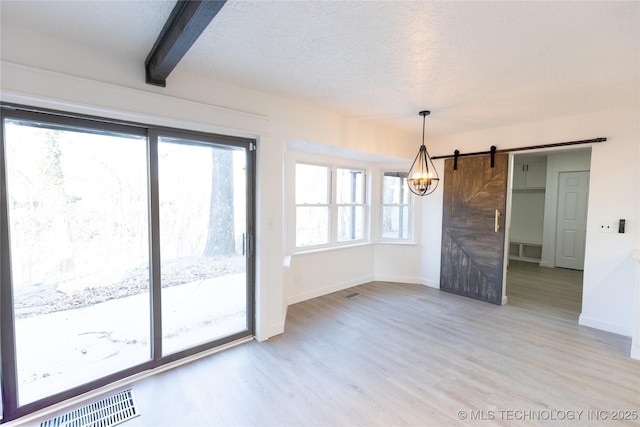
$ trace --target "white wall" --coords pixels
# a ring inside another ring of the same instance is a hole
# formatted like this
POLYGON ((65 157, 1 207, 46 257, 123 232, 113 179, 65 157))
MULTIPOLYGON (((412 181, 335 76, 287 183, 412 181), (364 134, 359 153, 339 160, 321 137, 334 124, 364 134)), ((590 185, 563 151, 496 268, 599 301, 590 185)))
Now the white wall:
POLYGON ((421 271, 423 260, 420 259, 420 244, 377 243, 375 246, 374 259, 374 280, 380 281, 422 284, 429 285, 429 283, 424 283, 422 279, 421 271))
MULTIPOLYGON (((634 258, 636 261, 636 273, 638 282, 635 288, 635 310, 632 330, 633 330, 632 340, 631 357, 640 360, 640 226, 635 228, 637 237, 636 250, 634 254, 634 258)), ((640 173, 639 175, 639 186, 638 184, 639 199, 640 201, 640 173)), ((638 154, 638 163, 640 166, 640 151, 638 154)))
MULTIPOLYGON (((422 199, 422 216, 421 251, 422 264, 421 269, 422 284, 439 289, 440 285, 441 250, 442 236, 443 200, 444 176, 444 159, 434 160, 434 165, 440 176, 440 182, 434 193, 422 199)), ((429 151, 432 156, 451 154, 453 150, 450 145, 440 148, 439 143, 435 143, 436 139, 430 139, 429 144, 430 144, 429 151)))
POLYGON ((510 241, 542 244, 544 220, 545 192, 541 191, 529 192, 522 192, 512 191, 511 208, 511 217, 509 234, 510 241))
POLYGON ((384 156, 353 150, 332 150, 343 154, 342 158, 330 157, 317 153, 326 151, 327 146, 319 147, 315 144, 295 142, 287 144, 299 150, 289 150, 286 155, 285 198, 286 225, 285 230, 285 250, 290 261, 286 270, 286 302, 291 304, 375 280, 392 282, 421 283, 421 264, 419 244, 421 226, 420 219, 421 198, 414 198, 413 206, 414 218, 412 230, 415 240, 403 242, 385 240, 381 238, 381 202, 380 198, 383 172, 408 170, 411 161, 399 162, 392 158, 383 163, 384 156), (367 177, 367 199, 370 207, 367 217, 371 230, 368 243, 356 243, 350 246, 336 246, 328 248, 295 248, 295 207, 293 198, 295 193, 294 176, 295 165, 297 161, 366 169, 367 177), (307 151, 298 151, 306 147, 307 151), (366 163, 363 159, 372 160, 366 163))
MULTIPOLYGON (((457 148, 463 153, 488 150, 491 145, 497 145, 498 149, 606 137, 608 141, 592 145, 591 166, 591 180, 588 213, 582 312, 580 316, 580 324, 628 336, 632 334, 634 323, 634 313, 638 308, 635 298, 638 279, 633 253, 638 245, 639 191, 640 110, 636 107, 575 116, 563 117, 543 121, 433 138, 430 141, 430 151, 434 156, 450 154, 457 148), (608 234, 597 232, 600 223, 615 224, 619 218, 627 218, 627 232, 623 234, 614 233, 608 234)), ((423 207, 423 223, 426 228, 437 234, 436 224, 441 224, 442 194, 437 194, 425 199, 423 207)), ((436 284, 439 280, 439 265, 433 263, 423 268, 423 282, 436 284)), ((423 240, 423 260, 438 258, 440 253, 439 240, 432 246, 423 240)))
MULTIPOLYGON (((298 139, 401 158, 413 159, 419 134, 405 132, 374 122, 347 118, 339 114, 217 81, 175 70, 164 88, 146 85, 144 79, 143 58, 124 58, 113 52, 100 52, 5 24, 1 30, 1 100, 95 115, 232 135, 258 138, 258 338, 265 339, 283 331, 288 296, 285 289, 284 156, 287 140, 298 139)), ((638 278, 632 255, 638 244, 639 152, 639 107, 471 132, 428 139, 429 150, 432 155, 450 154, 456 147, 463 152, 487 150, 492 144, 502 148, 591 138, 603 136, 610 140, 593 146, 583 308, 580 323, 631 336, 634 319, 634 299, 638 278), (627 218, 627 234, 605 234, 594 232, 601 222, 614 223, 618 218, 627 218)), ((432 286, 439 286, 442 209, 442 182, 435 193, 421 200, 422 206, 419 263, 410 262, 410 276, 420 273, 420 282, 432 286)), ((397 273, 392 264, 400 264, 411 248, 367 248, 353 259, 359 270, 352 274, 346 264, 339 267, 345 274, 332 279, 342 284, 376 275, 387 277, 397 273), (366 265, 367 250, 375 261, 388 259, 388 266, 366 265)), ((291 301, 311 294, 331 284, 308 281, 297 289, 294 279, 291 301)), ((436 167, 442 173, 443 161, 435 161, 436 167)))
POLYGON ((597 124, 592 124, 601 128, 609 123, 611 130, 603 134, 611 139, 607 142, 595 145, 592 149, 587 229, 582 312, 580 316, 581 324, 629 336, 632 336, 634 313, 640 307, 634 305, 635 290, 638 284, 633 256, 639 224, 638 176, 639 172, 638 155, 640 149, 639 110, 630 110, 625 112, 613 113, 590 118, 594 121, 602 120, 597 124), (610 224, 616 231, 619 218, 627 219, 626 233, 601 233, 599 229, 601 224, 610 224))
MULTIPOLYGON (((411 158, 417 136, 373 122, 347 118, 339 114, 195 75, 180 72, 179 67, 169 76, 166 89, 144 84, 143 58, 122 58, 112 52, 100 52, 24 30, 18 27, 7 25, 2 28, 0 99, 4 101, 113 118, 258 139, 257 192, 257 338, 265 339, 283 332, 286 312, 284 222, 284 158, 287 140, 296 139, 321 142, 330 146, 377 153, 398 158, 411 158)), ((311 295, 313 291, 301 288, 301 295, 311 295)), ((374 273, 370 266, 368 278, 374 273)))
POLYGON ((293 282, 291 283, 292 287, 289 291, 288 303, 291 304, 357 285, 373 281, 374 249, 374 245, 370 244, 361 245, 314 252, 309 252, 296 255, 292 257, 293 282))

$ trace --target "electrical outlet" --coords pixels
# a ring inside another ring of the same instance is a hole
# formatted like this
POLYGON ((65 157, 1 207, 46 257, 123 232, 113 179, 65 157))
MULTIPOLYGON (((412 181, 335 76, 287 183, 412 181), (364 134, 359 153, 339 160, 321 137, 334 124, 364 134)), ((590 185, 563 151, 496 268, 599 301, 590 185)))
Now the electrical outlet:
POLYGON ((605 233, 612 233, 613 231, 613 227, 609 224, 604 224, 599 226, 599 231, 605 233))

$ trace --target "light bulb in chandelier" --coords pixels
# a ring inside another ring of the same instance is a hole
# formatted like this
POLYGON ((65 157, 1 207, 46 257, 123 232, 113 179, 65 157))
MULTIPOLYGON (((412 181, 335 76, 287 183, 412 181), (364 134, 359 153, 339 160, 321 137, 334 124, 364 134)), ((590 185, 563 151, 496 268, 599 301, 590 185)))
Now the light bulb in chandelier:
POLYGON ((408 174, 407 181, 410 191, 419 196, 424 196, 433 193, 438 185, 439 177, 431 159, 424 144, 425 117, 431 113, 428 111, 422 111, 419 113, 423 118, 423 129, 422 144, 408 174))

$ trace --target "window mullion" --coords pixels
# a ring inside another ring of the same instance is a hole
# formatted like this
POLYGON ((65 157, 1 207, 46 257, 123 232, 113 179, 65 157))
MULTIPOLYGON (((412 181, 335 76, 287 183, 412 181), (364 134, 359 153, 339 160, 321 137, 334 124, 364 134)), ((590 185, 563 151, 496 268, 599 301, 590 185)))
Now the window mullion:
MULTIPOLYGON (((404 193, 403 191, 399 191, 398 210, 398 222, 399 238, 405 238, 408 237, 404 235, 404 193)), ((402 188, 403 178, 399 177, 398 178, 400 181, 400 188, 402 188)))
POLYGON ((372 231, 370 226, 371 222, 370 216, 371 214, 368 208, 369 201, 368 188, 368 175, 366 170, 363 170, 363 189, 362 187, 363 195, 362 201, 363 209, 363 239, 367 240, 371 239, 372 235, 372 231))
POLYGON ((329 176, 329 186, 330 190, 329 195, 330 195, 329 200, 330 207, 329 224, 330 233, 329 240, 329 244, 334 244, 338 242, 338 211, 339 209, 337 203, 337 173, 334 168, 335 167, 331 166, 329 176))
POLYGON ((401 203, 398 207, 398 219, 399 227, 398 225, 399 233, 399 237, 402 238, 408 237, 404 235, 404 211, 403 209, 404 207, 401 203))
POLYGON ((158 165, 158 132, 152 129, 148 135, 148 163, 149 213, 149 235, 150 261, 149 272, 151 316, 151 328, 150 332, 151 340, 151 359, 158 362, 162 356, 161 291, 161 273, 160 242, 159 199, 159 189, 158 178, 159 174, 158 165))
POLYGON ((351 181, 350 185, 351 189, 350 199, 351 197, 350 218, 350 238, 354 241, 356 234, 356 209, 355 202, 356 204, 357 184, 357 177, 356 172, 352 171, 351 174, 351 181))

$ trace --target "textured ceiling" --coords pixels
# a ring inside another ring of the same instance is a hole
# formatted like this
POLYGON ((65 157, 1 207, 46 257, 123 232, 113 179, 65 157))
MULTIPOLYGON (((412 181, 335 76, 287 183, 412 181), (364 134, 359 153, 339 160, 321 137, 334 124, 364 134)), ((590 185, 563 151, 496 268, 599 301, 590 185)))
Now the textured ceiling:
MULTIPOLYGON (((418 112, 423 109, 433 110, 427 124, 431 133, 453 133, 639 104, 640 92, 640 2, 541 2, 313 1, 253 1, 229 0, 177 68, 207 74, 222 80, 282 96, 337 109, 350 116, 393 121, 404 127, 420 128, 418 112)), ((43 33, 108 51, 145 59, 174 3, 161 1, 63 2, 1 1, 2 23, 18 23, 43 33)))

